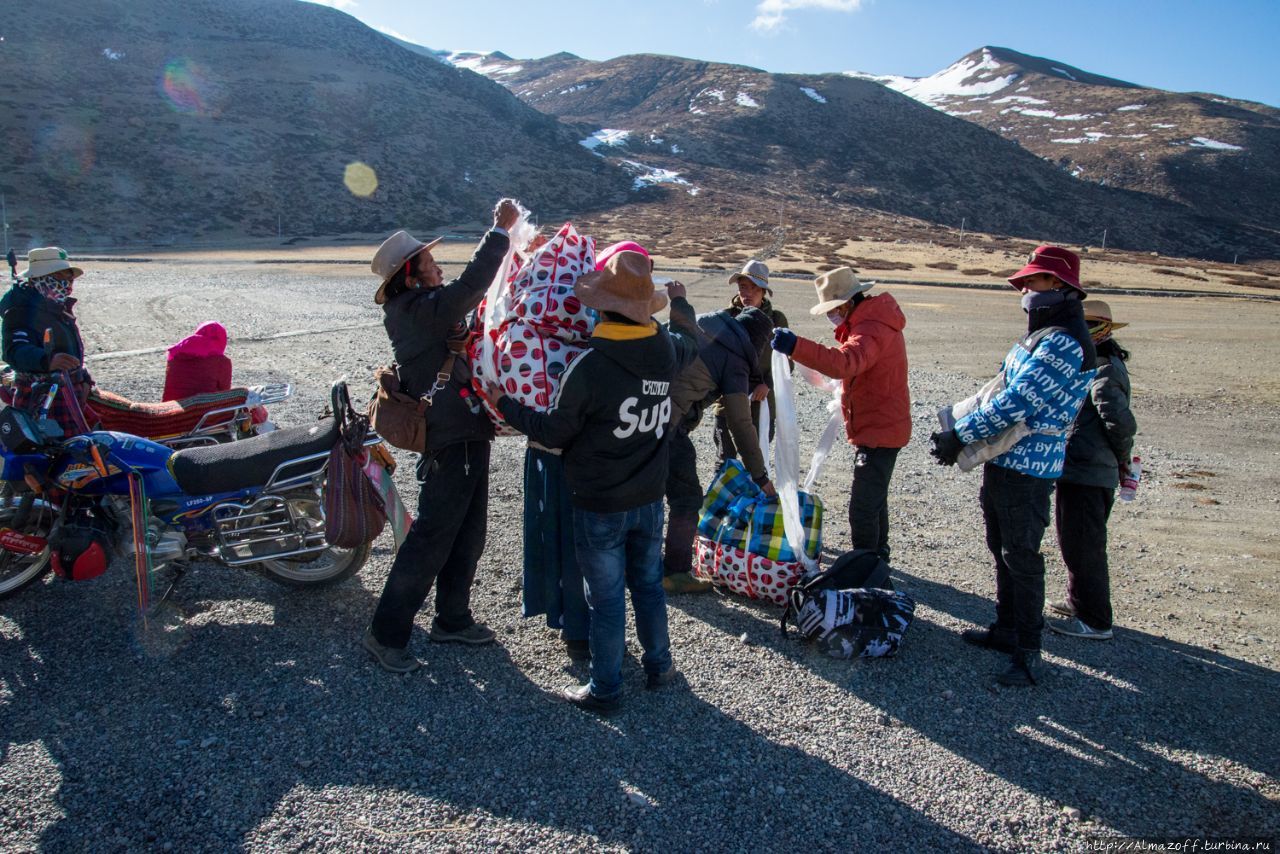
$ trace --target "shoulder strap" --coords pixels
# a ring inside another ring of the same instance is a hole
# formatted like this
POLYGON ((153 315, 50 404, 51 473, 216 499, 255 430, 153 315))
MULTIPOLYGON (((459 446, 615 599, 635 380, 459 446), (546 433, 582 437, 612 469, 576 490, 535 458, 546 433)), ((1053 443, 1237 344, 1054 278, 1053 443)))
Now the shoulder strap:
POLYGON ((1069 336, 1071 333, 1065 327, 1059 326, 1050 326, 1039 329, 1025 337, 1020 343, 1022 347, 1029 352, 1033 352, 1042 340, 1055 332, 1059 332, 1069 336))

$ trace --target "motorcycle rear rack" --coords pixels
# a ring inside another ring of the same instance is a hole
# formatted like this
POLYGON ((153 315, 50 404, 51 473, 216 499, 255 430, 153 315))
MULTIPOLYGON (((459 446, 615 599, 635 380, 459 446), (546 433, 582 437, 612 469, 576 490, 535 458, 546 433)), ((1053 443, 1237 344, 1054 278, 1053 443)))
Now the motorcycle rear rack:
POLYGON ((293 393, 292 385, 285 383, 275 383, 258 387, 261 391, 251 391, 247 400, 243 403, 211 410, 205 412, 195 426, 188 433, 168 443, 172 446, 192 446, 208 443, 206 439, 228 431, 240 420, 250 417, 250 412, 254 407, 271 405, 288 399, 293 393), (212 423, 213 419, 230 413, 240 413, 237 417, 212 423))
MULTIPOLYGON (((330 451, 324 451, 287 461, 277 466, 262 489, 263 493, 276 493, 295 488, 317 478, 325 471, 330 451), (319 462, 318 466, 299 471, 300 467, 319 462)), ((364 446, 370 447, 383 442, 377 434, 371 432, 365 439, 364 446)))

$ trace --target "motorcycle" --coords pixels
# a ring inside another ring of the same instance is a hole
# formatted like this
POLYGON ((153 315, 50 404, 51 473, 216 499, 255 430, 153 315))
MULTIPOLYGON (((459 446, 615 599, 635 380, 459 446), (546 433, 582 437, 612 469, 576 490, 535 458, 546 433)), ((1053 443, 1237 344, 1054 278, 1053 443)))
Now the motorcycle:
MULTIPOLYGON (((176 449, 238 440, 264 434, 277 428, 265 416, 265 407, 280 403, 292 396, 293 388, 290 384, 276 383, 257 386, 232 388, 228 390, 157 403, 138 401, 95 387, 89 391, 88 402, 98 417, 101 429, 148 438, 176 449)), ((0 373, 0 403, 11 404, 13 399, 14 370, 6 366, 0 373)), ((47 390, 47 385, 37 387, 37 391, 47 390)))
MULTIPOLYGON (((0 598, 12 596, 55 568, 67 578, 93 577, 105 570, 106 559, 87 569, 58 563, 67 542, 101 543, 134 556, 136 565, 173 571, 165 600, 192 560, 207 559, 225 566, 259 571, 278 583, 302 587, 334 586, 357 572, 369 557, 370 544, 344 550, 327 544, 322 494, 330 451, 341 437, 340 428, 348 404, 345 383, 333 386, 333 416, 312 426, 286 428, 243 440, 177 450, 149 439, 104 429, 64 439, 57 423, 45 417, 53 391, 38 418, 11 406, 0 405, 0 523, 0 598)), ((390 471, 395 464, 376 433, 364 438, 365 450, 390 471)))

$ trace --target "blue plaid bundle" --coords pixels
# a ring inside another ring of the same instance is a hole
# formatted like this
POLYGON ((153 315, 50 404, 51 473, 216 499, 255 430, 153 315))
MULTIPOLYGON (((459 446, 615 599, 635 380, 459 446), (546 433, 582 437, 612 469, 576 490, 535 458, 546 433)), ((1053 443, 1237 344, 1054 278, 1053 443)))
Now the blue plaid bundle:
MULTIPOLYGON (((701 511, 698 528, 699 535, 726 547, 739 549, 777 562, 788 563, 800 560, 786 539, 782 511, 779 500, 767 498, 738 460, 729 460, 724 463, 707 491, 701 511)), ((816 495, 800 492, 801 519, 805 530, 805 553, 816 560, 821 549, 821 527, 823 508, 821 501, 816 495)))

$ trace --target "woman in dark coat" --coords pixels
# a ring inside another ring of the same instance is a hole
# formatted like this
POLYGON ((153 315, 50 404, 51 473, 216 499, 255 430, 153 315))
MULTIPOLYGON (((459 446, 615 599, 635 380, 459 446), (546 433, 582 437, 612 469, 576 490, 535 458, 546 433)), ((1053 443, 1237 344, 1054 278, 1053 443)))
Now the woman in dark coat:
POLYGON ((1126 365, 1130 354, 1111 337, 1114 330, 1129 324, 1114 322, 1109 305, 1101 300, 1086 300, 1082 306, 1097 353, 1097 371, 1069 436, 1063 473, 1056 486, 1055 507, 1056 530, 1068 576, 1066 601, 1050 603, 1050 609, 1069 619, 1049 621, 1049 628, 1057 634, 1103 641, 1112 637, 1112 618, 1107 551, 1107 524, 1121 476, 1130 463, 1137 426, 1130 408, 1131 387, 1126 365))
POLYGON ((436 587, 436 615, 428 635, 432 641, 484 644, 494 641, 494 631, 474 620, 470 608, 471 588, 486 536, 489 459, 494 427, 470 387, 470 371, 462 352, 467 334, 466 318, 478 305, 502 264, 510 243, 507 231, 519 218, 515 201, 503 198, 494 209, 493 222, 461 276, 447 284, 430 251, 441 239, 424 244, 401 230, 381 244, 370 267, 383 280, 373 300, 384 308, 384 326, 390 339, 405 392, 414 397, 429 397, 427 446, 415 469, 420 487, 417 515, 397 555, 362 645, 385 670, 403 673, 417 669, 422 664, 406 650, 415 617, 434 583, 436 587))
POLYGON ((57 247, 30 249, 27 257, 28 267, 0 301, 2 357, 15 371, 13 406, 31 413, 41 406, 50 383, 70 384, 70 388, 61 388, 49 411, 49 416, 61 426, 65 436, 75 435, 96 424, 97 418, 86 404, 93 380, 83 366, 84 346, 74 311, 76 300, 72 296, 75 281, 84 271, 70 264, 65 251, 57 247), (76 400, 82 413, 76 412, 76 400))

